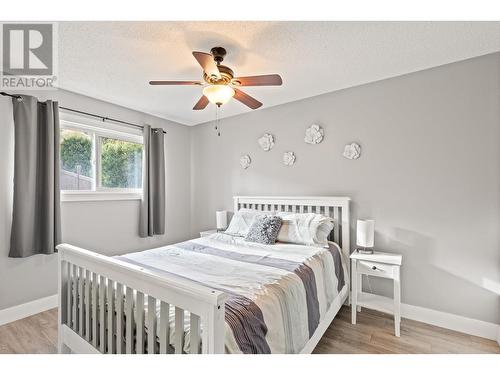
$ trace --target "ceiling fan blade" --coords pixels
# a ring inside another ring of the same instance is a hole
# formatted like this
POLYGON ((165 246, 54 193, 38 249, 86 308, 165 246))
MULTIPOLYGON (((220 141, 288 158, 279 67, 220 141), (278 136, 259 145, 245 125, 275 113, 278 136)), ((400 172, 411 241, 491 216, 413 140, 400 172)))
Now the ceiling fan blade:
POLYGON ((221 76, 217 66, 212 55, 208 53, 193 51, 195 52, 191 52, 201 66, 206 74, 210 77, 214 76, 218 79, 221 79, 221 76))
POLYGON ((198 81, 173 81, 157 80, 148 81, 150 85, 202 85, 202 83, 198 81))
POLYGON ((272 74, 268 75, 251 76, 243 77, 238 77, 234 78, 233 82, 242 86, 278 86, 282 85, 282 79, 280 75, 276 74, 272 74))
POLYGON ((204 109, 208 105, 209 101, 207 97, 203 95, 195 105, 193 108, 193 110, 200 110, 204 109))
POLYGON ((262 106, 262 103, 257 100, 249 95, 238 89, 234 88, 235 92, 234 98, 247 106, 252 109, 256 109, 262 106))

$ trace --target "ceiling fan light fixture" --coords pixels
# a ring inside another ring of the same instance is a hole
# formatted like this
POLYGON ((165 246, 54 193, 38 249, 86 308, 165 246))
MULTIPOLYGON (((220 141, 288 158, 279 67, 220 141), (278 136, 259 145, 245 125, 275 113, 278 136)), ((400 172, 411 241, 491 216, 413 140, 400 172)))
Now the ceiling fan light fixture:
POLYGON ((202 96, 196 103, 192 109, 197 111, 205 109, 209 103, 213 103, 218 107, 228 102, 233 98, 249 108, 254 110, 260 108, 263 104, 240 89, 240 87, 251 86, 281 86, 283 82, 281 76, 277 74, 256 75, 252 76, 235 77, 234 72, 230 67, 222 64, 227 51, 222 47, 213 47, 209 53, 197 51, 193 51, 192 54, 203 70, 203 81, 181 81, 161 80, 149 81, 150 85, 181 85, 185 86, 194 85, 200 85, 204 87, 202 96))
POLYGON ((230 101, 235 94, 235 90, 231 87, 227 85, 208 85, 203 90, 203 94, 207 97, 210 102, 219 106, 224 104, 230 101))

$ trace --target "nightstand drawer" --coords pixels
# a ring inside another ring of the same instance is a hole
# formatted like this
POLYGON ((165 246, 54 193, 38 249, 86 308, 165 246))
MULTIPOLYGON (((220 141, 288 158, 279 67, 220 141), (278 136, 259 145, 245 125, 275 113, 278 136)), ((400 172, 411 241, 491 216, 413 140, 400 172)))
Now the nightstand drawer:
POLYGON ((357 261, 358 273, 359 273, 392 279, 394 276, 394 269, 396 266, 385 264, 360 260, 359 260, 357 261))

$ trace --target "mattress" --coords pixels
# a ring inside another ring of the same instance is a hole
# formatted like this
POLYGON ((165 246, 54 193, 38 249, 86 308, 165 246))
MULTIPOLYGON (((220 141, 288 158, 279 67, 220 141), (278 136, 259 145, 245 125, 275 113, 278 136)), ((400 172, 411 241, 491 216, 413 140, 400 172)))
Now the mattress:
MULTIPOLYGON (((347 264, 338 245, 330 241, 328 248, 323 248, 284 243, 269 245, 246 242, 243 238, 231 236, 223 233, 217 233, 210 236, 144 251, 122 255, 114 258, 161 273, 174 274, 224 292, 228 295, 225 308, 225 349, 227 353, 299 353, 313 334, 328 310, 346 284, 347 264)), ((185 314, 185 351, 189 349, 189 318, 185 314)), ((173 311, 171 311, 170 335, 174 337, 173 311)))

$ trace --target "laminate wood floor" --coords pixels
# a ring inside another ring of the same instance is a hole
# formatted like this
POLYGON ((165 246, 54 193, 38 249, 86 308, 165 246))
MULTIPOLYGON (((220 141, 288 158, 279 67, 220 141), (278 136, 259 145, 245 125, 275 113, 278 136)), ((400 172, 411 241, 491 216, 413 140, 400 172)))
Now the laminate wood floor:
POLYGON ((19 353, 28 354, 46 354, 57 353, 57 309, 53 309, 7 324, 0 326, 0 353, 7 354, 5 353, 15 354, 19 353))
POLYGON ((463 354, 500 353, 500 346, 494 341, 403 318, 401 322, 401 338, 394 337, 394 321, 391 315, 364 308, 357 315, 357 325, 351 325, 351 311, 349 307, 343 306, 317 346, 314 353, 323 354, 337 353, 343 354, 463 354))
MULTIPOLYGON (((494 341, 472 336, 406 319, 402 319, 401 326, 401 338, 394 337, 394 329, 392 316, 364 308, 357 316, 357 325, 350 324, 350 308, 343 306, 331 325, 315 349, 314 353, 323 354, 343 353, 373 354, 382 353, 386 354, 399 353, 409 354, 416 353, 493 353, 500 354, 500 346, 494 341)), ((0 353, 55 353, 57 349, 57 309, 53 309, 0 327, 0 353)))

